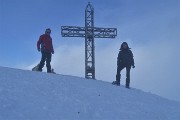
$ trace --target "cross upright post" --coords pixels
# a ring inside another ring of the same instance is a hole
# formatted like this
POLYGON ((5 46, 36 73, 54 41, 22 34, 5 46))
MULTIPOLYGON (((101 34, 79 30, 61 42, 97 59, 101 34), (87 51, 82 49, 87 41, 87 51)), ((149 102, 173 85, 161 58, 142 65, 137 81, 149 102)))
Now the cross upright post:
POLYGON ((115 38, 117 35, 117 29, 115 28, 102 28, 94 27, 94 9, 90 3, 87 4, 85 11, 85 27, 69 26, 61 26, 61 31, 62 37, 84 37, 85 39, 85 78, 90 79, 95 79, 95 53, 94 38, 115 38))
POLYGON ((85 77, 87 78, 91 77, 89 78, 95 79, 95 54, 94 50, 95 52, 94 41, 94 8, 89 4, 91 3, 89 3, 86 8, 85 11, 85 77))

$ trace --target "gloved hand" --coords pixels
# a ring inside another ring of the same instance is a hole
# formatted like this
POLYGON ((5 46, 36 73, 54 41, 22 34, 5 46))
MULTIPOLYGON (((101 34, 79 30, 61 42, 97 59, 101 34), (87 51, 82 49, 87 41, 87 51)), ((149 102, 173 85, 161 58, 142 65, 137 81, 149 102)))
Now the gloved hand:
POLYGON ((38 48, 37 49, 40 53, 40 48, 38 48))
POLYGON ((54 54, 54 51, 52 51, 52 54, 54 54))
POLYGON ((132 68, 135 68, 134 64, 133 66, 132 64, 132 68))

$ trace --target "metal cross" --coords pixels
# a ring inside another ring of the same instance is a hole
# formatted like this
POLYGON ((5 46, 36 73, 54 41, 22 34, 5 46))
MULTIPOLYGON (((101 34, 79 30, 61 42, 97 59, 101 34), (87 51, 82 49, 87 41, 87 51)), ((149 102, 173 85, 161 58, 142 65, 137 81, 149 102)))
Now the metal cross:
POLYGON ((117 35, 117 29, 115 28, 104 28, 94 27, 94 9, 90 3, 90 1, 86 7, 85 12, 85 27, 69 26, 61 26, 61 31, 62 37, 84 37, 85 39, 85 78, 90 79, 95 79, 95 53, 94 38, 115 38, 117 35))

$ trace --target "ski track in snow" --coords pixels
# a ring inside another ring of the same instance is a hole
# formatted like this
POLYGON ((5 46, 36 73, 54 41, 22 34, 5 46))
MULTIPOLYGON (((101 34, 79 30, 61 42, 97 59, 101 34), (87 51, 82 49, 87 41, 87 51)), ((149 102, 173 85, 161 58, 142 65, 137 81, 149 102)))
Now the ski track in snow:
POLYGON ((180 103, 178 102, 166 99, 159 96, 136 89, 135 88, 127 89, 123 86, 115 86, 110 83, 97 80, 92 80, 71 76, 62 75, 28 71, 29 70, 22 70, 14 69, 10 68, 0 67, 0 120, 88 120, 153 120, 180 120, 180 103))

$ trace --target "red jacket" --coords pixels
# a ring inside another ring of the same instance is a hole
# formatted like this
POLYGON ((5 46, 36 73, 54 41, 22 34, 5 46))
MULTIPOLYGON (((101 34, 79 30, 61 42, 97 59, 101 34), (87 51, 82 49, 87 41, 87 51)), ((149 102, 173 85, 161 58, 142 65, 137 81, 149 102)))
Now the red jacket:
POLYGON ((52 40, 51 36, 44 34, 43 35, 42 34, 37 42, 37 49, 40 50, 40 44, 41 46, 41 51, 43 51, 50 52, 50 53, 54 52, 52 41, 52 40))

